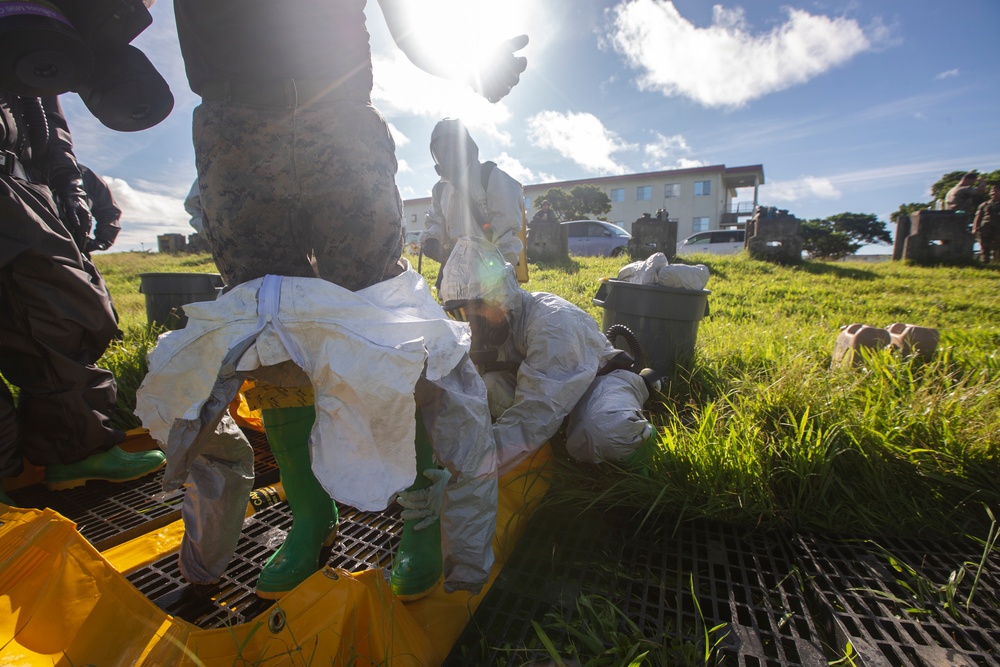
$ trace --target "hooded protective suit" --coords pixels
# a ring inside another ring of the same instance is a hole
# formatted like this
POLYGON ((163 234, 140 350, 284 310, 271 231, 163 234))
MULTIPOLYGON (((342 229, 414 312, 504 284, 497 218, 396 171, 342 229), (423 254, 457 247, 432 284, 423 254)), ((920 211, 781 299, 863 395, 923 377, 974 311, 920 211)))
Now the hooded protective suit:
POLYGON ((367 511, 381 510, 414 481, 414 387, 436 456, 451 472, 441 516, 446 590, 480 590, 492 566, 497 497, 495 458, 490 439, 485 388, 468 358, 469 330, 446 319, 420 275, 411 270, 355 293, 322 279, 269 276, 239 285, 215 301, 184 306, 189 319, 185 329, 164 334, 150 356, 150 370, 138 392, 136 413, 169 455, 163 484, 168 490, 188 484, 183 511, 186 531, 180 557, 183 574, 192 584, 217 582, 228 565, 240 533, 253 473, 253 450, 225 412, 244 380, 261 367, 274 368, 292 361, 309 376, 315 397, 316 419, 310 439, 313 473, 334 500, 367 511))
POLYGON ((501 306, 506 313, 511 335, 497 348, 497 365, 508 364, 511 368, 497 371, 486 370, 484 374, 494 418, 493 431, 501 474, 510 470, 541 447, 558 429, 567 417, 567 451, 577 460, 592 462, 624 460, 652 435, 653 429, 641 411, 649 395, 643 378, 629 370, 617 370, 600 375, 601 369, 621 351, 613 347, 589 314, 560 297, 547 293, 529 293, 519 287, 512 268, 488 243, 475 239, 460 239, 445 268, 440 295, 446 311, 475 299, 501 306))
POLYGON ((508 262, 516 263, 524 245, 518 236, 523 224, 523 194, 521 184, 493 163, 481 163, 477 146, 460 120, 449 117, 439 122, 432 131, 431 151, 446 186, 432 190, 432 211, 436 212, 437 236, 449 248, 460 238, 473 237, 491 240, 508 262))

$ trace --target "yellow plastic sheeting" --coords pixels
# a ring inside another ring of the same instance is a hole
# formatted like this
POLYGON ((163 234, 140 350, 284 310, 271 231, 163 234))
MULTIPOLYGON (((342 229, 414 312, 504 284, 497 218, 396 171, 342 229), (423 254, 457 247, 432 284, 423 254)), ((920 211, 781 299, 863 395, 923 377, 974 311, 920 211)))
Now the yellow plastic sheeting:
POLYGON ((351 574, 327 568, 318 572, 269 610, 250 622, 227 628, 204 630, 162 612, 128 582, 122 573, 176 551, 180 531, 176 523, 108 551, 106 559, 79 535, 74 524, 51 510, 19 510, 0 505, 0 665, 72 665, 129 666, 266 664, 275 665, 344 664, 430 667, 442 663, 523 533, 531 513, 549 487, 544 471, 551 455, 548 446, 501 480, 498 526, 494 544, 496 559, 488 586, 476 597, 465 593, 445 594, 440 587, 421 600, 404 604, 393 596, 380 569, 351 574))

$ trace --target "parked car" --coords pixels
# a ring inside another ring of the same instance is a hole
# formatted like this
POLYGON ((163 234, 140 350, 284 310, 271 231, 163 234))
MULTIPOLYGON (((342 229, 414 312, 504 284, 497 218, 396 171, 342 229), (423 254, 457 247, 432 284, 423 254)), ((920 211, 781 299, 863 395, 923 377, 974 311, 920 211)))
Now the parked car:
POLYGON ((608 256, 615 257, 626 254, 629 240, 632 236, 619 226, 604 221, 592 220, 577 220, 560 223, 567 227, 568 237, 568 249, 570 254, 584 256, 608 256))
POLYGON ((699 232, 692 235, 677 245, 677 255, 688 255, 696 253, 721 254, 736 254, 744 248, 745 230, 739 229, 728 229, 699 232))

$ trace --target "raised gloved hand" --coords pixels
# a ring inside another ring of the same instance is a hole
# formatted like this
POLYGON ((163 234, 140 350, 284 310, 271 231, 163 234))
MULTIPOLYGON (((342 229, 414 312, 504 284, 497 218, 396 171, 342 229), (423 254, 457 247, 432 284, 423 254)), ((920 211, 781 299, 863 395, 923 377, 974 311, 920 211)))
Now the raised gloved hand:
POLYGON ((82 177, 78 175, 66 175, 61 178, 54 179, 50 186, 60 209, 60 216, 81 251, 86 251, 87 240, 94 222, 87 200, 82 177))
POLYGON ((98 223, 94 229, 94 234, 93 238, 88 238, 86 245, 86 252, 89 253, 93 251, 104 251, 108 249, 113 245, 118 233, 118 228, 109 225, 98 223))
POLYGON ((524 48, 529 40, 528 35, 521 35, 505 41, 496 47, 494 53, 480 72, 476 76, 473 86, 476 90, 492 103, 496 103, 510 92, 513 87, 519 82, 519 74, 525 71, 527 64, 527 58, 515 56, 514 53, 524 48))
POLYGON ((418 521, 414 526, 414 530, 422 530, 430 526, 439 519, 444 496, 445 488, 451 476, 450 472, 445 469, 432 468, 423 471, 423 475, 432 482, 430 486, 419 490, 407 490, 400 493, 397 500, 404 509, 401 513, 401 517, 405 520, 414 520, 418 521))
POLYGON ((94 238, 88 238, 86 242, 85 251, 88 254, 95 251, 104 251, 111 247, 111 242, 94 238))

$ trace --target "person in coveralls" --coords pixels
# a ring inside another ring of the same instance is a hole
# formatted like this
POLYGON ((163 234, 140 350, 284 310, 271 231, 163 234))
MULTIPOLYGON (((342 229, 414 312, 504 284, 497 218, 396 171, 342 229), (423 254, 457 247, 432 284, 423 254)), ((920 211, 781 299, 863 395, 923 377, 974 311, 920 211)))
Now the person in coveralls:
MULTIPOLYGON (((119 482, 138 478, 163 466, 165 457, 161 451, 130 453, 119 448, 125 433, 109 425, 118 390, 112 373, 95 365, 118 330, 105 283, 80 252, 92 225, 81 173, 72 149, 72 138, 57 97, 23 97, 0 90, 0 277, 0 371, 6 381, 20 389, 16 408, 7 384, 0 383, 0 481, 21 473, 24 458, 44 468, 49 489, 75 488, 93 479, 119 482)), ((0 488, 0 501, 10 503, 0 488)))
POLYGON ((474 237, 459 239, 445 268, 440 294, 444 308, 453 319, 470 323, 472 334, 472 357, 481 371, 487 385, 499 471, 503 475, 541 448, 566 422, 566 450, 575 460, 591 463, 611 461, 641 468, 655 445, 655 430, 642 413, 643 405, 659 384, 659 377, 649 368, 638 373, 629 354, 615 348, 589 314, 562 298, 546 292, 529 293, 519 286, 512 267, 489 242, 474 237))
MULTIPOLYGON (((408 374, 391 366, 393 355, 408 351, 381 338, 394 326, 413 326, 402 312, 422 321, 426 374, 403 386, 412 407, 414 386, 435 456, 448 470, 429 470, 432 487, 403 495, 404 518, 426 525, 440 512, 443 538, 445 590, 479 590, 488 578, 496 508, 495 458, 488 436, 484 389, 460 344, 462 330, 441 328, 446 319, 417 274, 400 260, 403 236, 401 200, 395 184, 395 147, 386 122, 370 102, 373 81, 364 0, 311 0, 294 4, 260 0, 174 0, 178 34, 191 89, 203 99, 194 112, 193 133, 205 235, 227 287, 214 312, 187 309, 192 332, 221 312, 228 315, 234 338, 218 344, 225 361, 189 429, 158 422, 154 404, 171 393, 166 379, 183 349, 195 359, 215 342, 178 337, 154 354, 137 410, 168 448, 167 484, 188 483, 184 509, 186 530, 180 556, 181 570, 191 583, 215 583, 225 570, 238 538, 243 516, 233 505, 245 501, 252 478, 252 456, 231 444, 242 436, 220 408, 247 371, 262 391, 264 428, 281 473, 294 523, 284 542, 264 566, 257 581, 258 596, 280 598, 316 571, 321 546, 335 534, 339 518, 334 496, 362 509, 378 507, 380 497, 405 488, 392 457, 385 455, 382 476, 366 477, 362 469, 385 452, 375 450, 393 440, 373 436, 393 427, 382 414, 370 420, 360 387, 355 395, 332 394, 354 347, 362 342, 385 352, 385 363, 367 369, 372 384, 384 383, 389 375, 402 386, 408 374), (297 301, 296 317, 308 319, 331 303, 342 303, 338 311, 367 320, 350 331, 349 322, 317 324, 337 352, 313 350, 317 332, 303 333, 286 308, 297 301), (245 309, 256 309, 261 326, 241 329, 245 309), (269 399, 291 393, 305 397, 297 405, 269 399), (324 458, 338 448, 344 458, 332 462, 324 458), (305 289, 310 280, 330 286, 305 289), (354 439, 343 435, 357 425, 354 439), (280 339, 280 354, 269 344, 280 339)), ((517 82, 527 60, 513 55, 528 42, 523 36, 501 45, 491 66, 472 83, 489 101, 499 101, 517 82)), ((419 68, 441 75, 415 44, 406 19, 407 0, 378 0, 394 41, 419 68)), ((409 586, 407 571, 393 567, 393 590, 413 598, 424 593, 425 584, 409 586)), ((391 415, 409 428, 409 482, 413 481, 413 413, 391 415)), ((372 396, 388 401, 393 388, 386 386, 372 396)), ((399 552, 394 563, 411 561, 399 552)))

